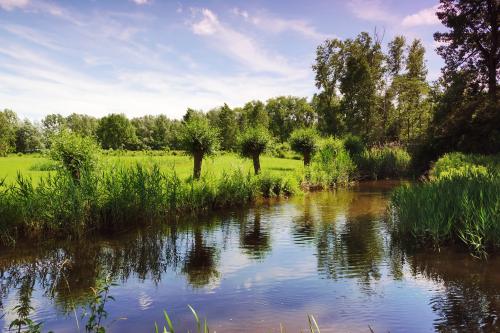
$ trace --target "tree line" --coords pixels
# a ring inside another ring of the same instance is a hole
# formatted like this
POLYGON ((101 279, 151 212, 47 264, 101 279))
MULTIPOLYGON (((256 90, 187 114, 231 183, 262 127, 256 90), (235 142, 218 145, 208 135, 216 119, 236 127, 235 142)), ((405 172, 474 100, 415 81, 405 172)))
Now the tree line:
POLYGON ((52 135, 66 129, 84 136, 94 137, 104 149, 182 149, 181 128, 193 117, 205 118, 210 127, 217 130, 221 149, 227 151, 236 150, 238 138, 249 128, 264 129, 277 142, 286 143, 295 129, 314 128, 323 136, 344 136, 350 134, 358 136, 369 146, 398 142, 425 163, 448 151, 458 150, 468 152, 493 153, 500 151, 500 115, 498 103, 499 44, 498 25, 499 2, 492 0, 481 1, 463 0, 442 0, 436 15, 447 28, 446 32, 435 32, 434 39, 441 44, 436 51, 446 60, 441 77, 433 83, 428 81, 424 45, 420 39, 408 40, 404 35, 397 36, 384 46, 380 35, 363 32, 354 38, 326 40, 317 47, 315 61, 312 67, 318 92, 310 99, 292 96, 282 96, 263 101, 253 100, 240 107, 231 108, 226 104, 206 112, 189 108, 181 120, 169 119, 166 115, 146 116, 130 119, 122 114, 112 114, 99 119, 87 115, 73 114, 67 117, 56 114, 48 115, 38 125, 27 120, 20 121, 14 112, 7 110, 0 112, 0 153, 35 151, 49 146, 52 135))

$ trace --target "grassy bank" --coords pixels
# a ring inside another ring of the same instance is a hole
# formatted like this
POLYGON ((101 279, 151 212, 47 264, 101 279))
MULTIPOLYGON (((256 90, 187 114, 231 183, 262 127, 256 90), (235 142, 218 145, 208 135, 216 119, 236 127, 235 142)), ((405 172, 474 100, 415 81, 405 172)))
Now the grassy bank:
POLYGON ((3 243, 12 243, 17 237, 34 237, 44 235, 71 237, 77 236, 88 231, 118 229, 128 224, 148 221, 183 212, 197 212, 249 203, 260 197, 283 196, 291 195, 297 191, 298 186, 293 177, 266 173, 256 176, 239 169, 228 172, 223 171, 219 176, 204 176, 198 181, 182 178, 174 171, 163 173, 157 165, 145 166, 139 164, 135 166, 109 169, 99 173, 83 174, 79 182, 75 182, 67 172, 59 171, 41 179, 36 186, 29 178, 18 175, 16 182, 12 184, 0 183, 0 238, 3 243))
POLYGON ((431 244, 436 247, 451 244, 463 244, 475 255, 485 256, 488 252, 498 250, 500 246, 500 165, 498 156, 490 157, 453 153, 445 155, 437 161, 430 172, 430 180, 423 183, 402 187, 396 190, 392 195, 393 221, 393 231, 397 236, 411 240, 421 245, 431 244))

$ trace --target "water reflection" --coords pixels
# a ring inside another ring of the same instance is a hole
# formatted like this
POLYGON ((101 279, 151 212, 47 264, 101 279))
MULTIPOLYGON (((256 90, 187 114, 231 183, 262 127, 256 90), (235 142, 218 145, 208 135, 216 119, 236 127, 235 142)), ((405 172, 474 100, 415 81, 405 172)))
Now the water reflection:
MULTIPOLYGON (((480 262, 463 253, 411 253, 390 242, 384 220, 388 192, 393 184, 371 183, 348 190, 307 195, 273 205, 184 220, 169 224, 128 231, 119 236, 32 246, 22 244, 14 249, 3 249, 0 253, 0 310, 7 315, 0 323, 3 328, 8 324, 13 304, 20 304, 22 309, 35 308, 34 315, 37 319, 49 321, 55 327, 73 327, 72 323, 64 326, 74 308, 85 304, 96 281, 107 275, 120 283, 117 291, 123 299, 129 296, 138 299, 136 310, 119 298, 113 313, 147 311, 148 315, 135 319, 148 328, 164 307, 184 307, 187 303, 209 304, 214 309, 209 318, 220 325, 218 332, 230 327, 229 318, 245 319, 245 329, 250 332, 259 327, 255 319, 293 323, 297 315, 317 311, 326 326, 337 327, 342 323, 350 331, 356 331, 357 323, 379 324, 380 331, 500 331, 500 259, 492 258, 487 262, 480 262), (400 318, 410 318, 423 309, 429 310, 428 319, 405 323, 400 318), (45 309, 36 308, 42 299, 50 301, 45 309), (339 301, 349 312, 339 308, 339 301)), ((127 331, 127 326, 120 326, 116 331, 127 331)))

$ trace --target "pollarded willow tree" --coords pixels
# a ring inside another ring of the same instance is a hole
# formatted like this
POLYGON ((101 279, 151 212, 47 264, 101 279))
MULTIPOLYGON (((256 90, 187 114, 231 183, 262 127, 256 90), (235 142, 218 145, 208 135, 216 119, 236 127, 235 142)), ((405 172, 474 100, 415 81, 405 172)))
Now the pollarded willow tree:
POLYGON ((195 179, 199 179, 201 174, 202 161, 205 156, 210 155, 217 151, 219 149, 220 143, 219 133, 217 129, 209 125, 208 119, 204 117, 192 117, 183 123, 180 133, 180 139, 182 147, 191 155, 192 155, 194 160, 193 177, 195 179))
POLYGON ((289 140, 291 148, 296 152, 303 155, 304 166, 309 166, 312 157, 317 148, 318 135, 316 130, 313 128, 305 128, 301 129, 298 129, 292 132, 289 140))
POLYGON ((240 136, 238 141, 239 145, 239 149, 242 156, 250 158, 253 160, 254 170, 256 175, 260 173, 260 156, 267 148, 271 140, 270 134, 266 128, 262 126, 247 128, 240 136))

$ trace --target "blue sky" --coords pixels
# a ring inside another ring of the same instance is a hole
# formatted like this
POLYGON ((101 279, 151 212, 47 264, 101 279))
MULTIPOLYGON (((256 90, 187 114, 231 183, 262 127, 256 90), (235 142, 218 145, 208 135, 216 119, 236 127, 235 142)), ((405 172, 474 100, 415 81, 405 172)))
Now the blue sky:
POLYGON ((11 108, 22 117, 38 120, 48 113, 70 114, 74 112, 100 116, 110 113, 124 113, 130 117, 148 114, 164 114, 177 119, 190 107, 207 110, 225 103, 235 107, 255 98, 263 100, 280 95, 293 95, 310 98, 315 91, 314 76, 311 69, 317 45, 328 37, 350 38, 362 31, 374 32, 375 27, 386 45, 395 34, 405 34, 408 39, 421 38, 427 50, 426 56, 430 80, 437 78, 443 62, 435 53, 432 33, 444 29, 435 16, 437 0, 408 1, 376 0, 233 1, 91 0, 68 1, 56 0, 0 0, 0 109, 11 108))

